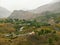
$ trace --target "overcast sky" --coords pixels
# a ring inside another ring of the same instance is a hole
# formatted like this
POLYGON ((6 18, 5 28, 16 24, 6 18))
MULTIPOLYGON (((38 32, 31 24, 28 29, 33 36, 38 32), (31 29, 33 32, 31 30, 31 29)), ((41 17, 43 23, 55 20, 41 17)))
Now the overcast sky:
POLYGON ((6 8, 11 11, 16 10, 29 10, 34 9, 42 5, 47 4, 53 1, 51 0, 0 0, 0 6, 4 7, 5 8, 6 8))

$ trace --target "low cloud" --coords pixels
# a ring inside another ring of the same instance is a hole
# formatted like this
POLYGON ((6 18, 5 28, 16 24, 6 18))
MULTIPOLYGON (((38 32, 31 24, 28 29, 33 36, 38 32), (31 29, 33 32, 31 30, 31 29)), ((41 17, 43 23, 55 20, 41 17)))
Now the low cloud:
POLYGON ((52 0, 55 2, 59 2, 60 0, 52 0))

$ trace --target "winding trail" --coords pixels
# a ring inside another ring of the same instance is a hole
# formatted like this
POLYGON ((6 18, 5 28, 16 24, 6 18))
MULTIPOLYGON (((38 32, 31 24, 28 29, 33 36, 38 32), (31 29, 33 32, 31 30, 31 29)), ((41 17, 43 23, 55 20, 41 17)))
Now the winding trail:
MULTIPOLYGON (((13 33, 12 32, 13 37, 25 36, 28 36, 36 33, 33 31, 25 34, 21 34, 17 35, 13 33)), ((5 37, 7 37, 11 36, 11 34, 4 34, 5 37)), ((25 27, 21 27, 19 31, 23 31, 23 28, 25 27)))

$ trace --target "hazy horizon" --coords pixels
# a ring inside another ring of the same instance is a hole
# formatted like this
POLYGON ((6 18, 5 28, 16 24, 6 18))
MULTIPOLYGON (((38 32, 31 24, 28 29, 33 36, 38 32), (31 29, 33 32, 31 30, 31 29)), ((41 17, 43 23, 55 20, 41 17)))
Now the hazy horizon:
POLYGON ((12 12, 14 10, 32 10, 37 8, 43 5, 48 4, 54 2, 59 2, 60 0, 17 0, 19 1, 15 0, 0 0, 0 7, 6 8, 7 9, 12 12))
POLYGON ((43 5, 47 4, 52 2, 52 0, 17 0, 19 1, 15 0, 0 0, 0 7, 3 7, 9 10, 9 11, 18 10, 31 10, 43 5))

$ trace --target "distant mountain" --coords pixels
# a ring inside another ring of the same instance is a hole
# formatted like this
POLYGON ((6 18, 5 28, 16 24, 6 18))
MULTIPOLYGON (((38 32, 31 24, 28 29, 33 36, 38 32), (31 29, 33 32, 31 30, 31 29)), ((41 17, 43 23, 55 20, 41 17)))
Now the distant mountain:
POLYGON ((48 4, 41 6, 34 10, 31 10, 31 12, 38 13, 42 13, 47 11, 54 12, 55 13, 60 12, 60 0, 59 2, 55 2, 55 3, 48 4))
POLYGON ((13 11, 12 14, 7 18, 16 19, 31 19, 41 16, 52 13, 60 13, 60 2, 56 2, 54 3, 48 4, 41 6, 38 8, 37 9, 28 11, 18 10, 13 11))
POLYGON ((26 19, 26 20, 34 18, 38 15, 33 13, 32 13, 28 11, 18 10, 14 10, 10 16, 7 18, 16 19, 26 19))
POLYGON ((2 7, 0 7, 0 18, 5 18, 9 16, 11 12, 6 9, 2 7))

